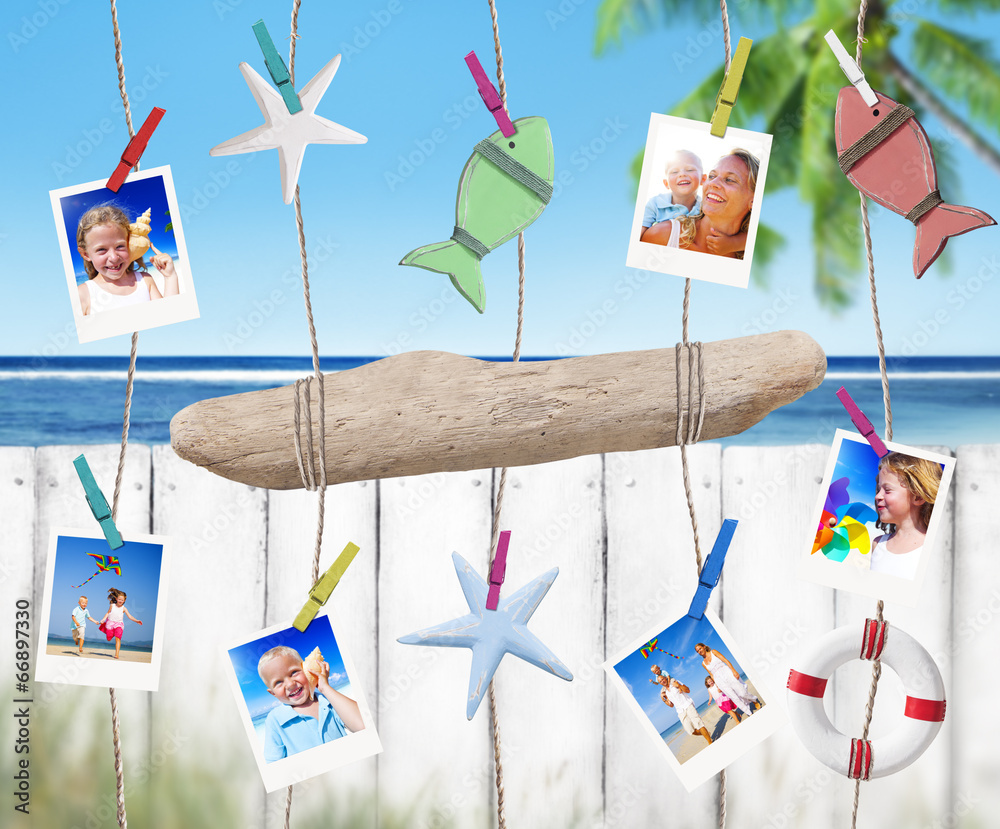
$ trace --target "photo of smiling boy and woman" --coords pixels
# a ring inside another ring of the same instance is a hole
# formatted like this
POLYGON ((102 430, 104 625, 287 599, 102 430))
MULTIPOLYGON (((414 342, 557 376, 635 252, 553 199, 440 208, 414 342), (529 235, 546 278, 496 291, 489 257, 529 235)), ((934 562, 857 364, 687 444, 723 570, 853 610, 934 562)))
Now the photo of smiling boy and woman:
POLYGON ((107 189, 103 180, 50 191, 70 299, 80 343, 197 318, 198 309, 169 166, 132 173, 116 194, 107 189))
POLYGON ((269 792, 381 752, 382 748, 351 658, 341 648, 328 615, 317 616, 303 633, 290 626, 274 626, 247 642, 241 642, 228 649, 230 682, 265 788, 269 792))
POLYGON ((38 681, 157 690, 163 641, 163 598, 165 593, 168 538, 142 535, 130 537, 122 547, 112 551, 101 532, 54 529, 51 534, 42 615, 46 627, 40 631, 36 677, 38 681))
POLYGON ((717 616, 708 609, 702 619, 685 617, 634 642, 606 662, 604 668, 637 719, 689 791, 770 735, 785 721, 779 706, 766 704, 773 697, 757 678, 749 675, 746 663, 717 616))
POLYGON ((710 124, 653 113, 650 123, 626 262, 628 266, 739 287, 747 287, 759 219, 772 136, 729 127, 723 139, 710 135, 710 124))
POLYGON ((867 441, 855 433, 837 430, 810 531, 809 552, 802 562, 799 576, 820 584, 915 606, 942 519, 956 459, 928 451, 886 442, 889 454, 880 459, 867 441))

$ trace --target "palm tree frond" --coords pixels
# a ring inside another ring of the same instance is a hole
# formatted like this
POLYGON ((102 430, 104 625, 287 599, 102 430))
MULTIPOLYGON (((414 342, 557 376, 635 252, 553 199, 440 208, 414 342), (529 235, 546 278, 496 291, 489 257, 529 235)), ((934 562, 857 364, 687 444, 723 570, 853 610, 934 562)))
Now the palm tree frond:
POLYGON ((753 262, 751 276, 757 287, 765 288, 769 286, 772 273, 771 267, 787 243, 786 238, 777 230, 761 222, 758 226, 757 235, 754 243, 753 262))
POLYGON ((913 38, 913 59, 920 67, 921 75, 952 99, 968 102, 968 111, 972 118, 989 127, 995 133, 1000 133, 1000 63, 992 57, 989 41, 971 37, 923 20, 916 27, 913 38))

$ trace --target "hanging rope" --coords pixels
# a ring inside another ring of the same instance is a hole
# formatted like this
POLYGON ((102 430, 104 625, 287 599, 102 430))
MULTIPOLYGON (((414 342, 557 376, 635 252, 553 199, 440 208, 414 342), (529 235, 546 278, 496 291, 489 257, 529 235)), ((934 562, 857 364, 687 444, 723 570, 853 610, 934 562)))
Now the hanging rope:
MULTIPOLYGON (((117 522, 117 516, 126 455, 130 422, 130 411, 137 354, 138 332, 133 332, 131 337, 130 360, 127 376, 126 392, 120 450, 112 502, 112 520, 117 522)), ((111 712, 116 781, 117 817, 119 828, 126 829, 127 825, 123 761, 121 747, 120 724, 115 687, 110 687, 109 692, 111 712)), ((110 1, 119 89, 124 108, 128 132, 131 140, 135 135, 132 122, 129 100, 126 88, 121 39, 117 17, 116 0, 110 1)), ((138 162, 134 169, 139 170, 138 162)))
MULTIPOLYGON (((892 441, 892 423, 891 402, 885 352, 877 304, 873 254, 866 196, 859 192, 861 213, 869 280, 871 305, 878 353, 885 414, 885 440, 892 441)), ((861 740, 867 740, 873 714, 873 710, 878 684, 881 674, 881 660, 876 658, 873 662, 872 680, 865 712, 865 719, 861 740)), ((857 28, 856 62, 860 68, 862 63, 865 21, 869 0, 861 0, 859 10, 857 28)), ((860 794, 861 779, 856 779, 853 800, 851 827, 856 829, 860 794)), ((877 602, 876 619, 880 624, 884 621, 883 616, 884 602, 880 598, 877 602)))

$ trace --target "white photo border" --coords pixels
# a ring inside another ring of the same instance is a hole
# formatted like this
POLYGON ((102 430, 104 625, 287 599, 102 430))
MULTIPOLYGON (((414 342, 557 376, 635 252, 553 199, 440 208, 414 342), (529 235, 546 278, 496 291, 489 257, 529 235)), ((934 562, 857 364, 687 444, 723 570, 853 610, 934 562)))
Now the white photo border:
POLYGON ((630 231, 626 266, 736 287, 747 288, 760 218, 772 139, 769 134, 728 127, 724 137, 718 138, 710 134, 711 124, 652 112, 648 133, 635 211, 630 231), (683 147, 683 139, 672 138, 679 131, 691 137, 690 143, 719 142, 721 157, 723 151, 738 147, 760 151, 760 163, 744 256, 741 260, 694 251, 671 248, 639 241, 645 204, 662 175, 662 166, 665 150, 683 147))
POLYGON ((230 686, 265 789, 269 793, 302 781, 381 753, 383 749, 367 700, 367 696, 360 682, 355 664, 349 653, 344 648, 338 632, 340 626, 336 616, 331 612, 318 614, 311 624, 329 624, 350 682, 353 696, 358 705, 365 726, 363 730, 347 734, 333 741, 272 762, 266 760, 259 740, 229 652, 232 649, 293 628, 292 621, 275 625, 243 638, 229 642, 222 650, 230 686))
POLYGON ((889 450, 933 461, 943 466, 942 476, 935 505, 941 504, 932 514, 915 575, 912 579, 861 569, 842 562, 830 561, 821 554, 811 554, 818 521, 823 509, 842 445, 845 440, 867 445, 867 441, 857 433, 838 428, 835 433, 830 455, 828 459, 819 495, 809 523, 809 536, 804 542, 805 558, 801 560, 797 575, 804 580, 874 598, 894 601, 909 607, 916 607, 931 557, 936 554, 935 545, 937 534, 943 520, 944 505, 951 487, 956 458, 919 448, 887 441, 885 445, 889 450))
POLYGON ((86 530, 75 528, 53 527, 50 531, 43 595, 41 622, 38 628, 35 681, 86 686, 125 688, 144 691, 158 691, 165 632, 167 583, 173 540, 166 536, 130 533, 123 537, 125 541, 155 544, 162 548, 151 662, 143 663, 109 660, 76 659, 61 655, 49 655, 46 651, 50 628, 51 606, 58 541, 60 537, 67 537, 100 540, 106 547, 106 540, 101 530, 86 530))
POLYGON ((603 666, 612 685, 618 689, 627 706, 685 788, 690 792, 770 736, 789 721, 782 701, 774 695, 753 669, 752 665, 714 611, 706 608, 705 617, 716 631, 765 704, 751 716, 747 717, 722 740, 718 740, 681 764, 665 742, 615 669, 615 665, 636 651, 660 633, 678 622, 678 618, 669 619, 649 626, 644 636, 638 638, 608 659, 603 666))
POLYGON ((81 344, 194 319, 200 316, 191 273, 191 265, 181 223, 181 215, 169 165, 131 173, 127 181, 131 182, 160 177, 163 181, 179 258, 174 267, 178 276, 179 294, 159 300, 115 309, 110 309, 84 316, 79 300, 73 256, 77 241, 68 238, 60 200, 69 196, 104 190, 107 194, 106 201, 115 201, 116 194, 106 188, 106 180, 93 181, 50 191, 50 197, 78 340, 81 344))

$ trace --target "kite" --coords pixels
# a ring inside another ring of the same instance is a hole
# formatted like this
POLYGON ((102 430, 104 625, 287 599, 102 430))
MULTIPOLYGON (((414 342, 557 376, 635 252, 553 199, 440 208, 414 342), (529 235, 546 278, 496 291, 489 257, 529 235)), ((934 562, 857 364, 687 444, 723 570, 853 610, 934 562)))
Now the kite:
POLYGON ((682 658, 680 657, 657 647, 658 637, 653 639, 639 649, 643 657, 648 659, 652 654, 653 650, 658 651, 679 660, 682 658))
POLYGON ((88 553, 87 555, 95 559, 98 569, 94 574, 80 585, 72 586, 75 588, 82 587, 95 577, 101 572, 112 571, 116 573, 120 578, 121 574, 121 567, 118 557, 109 555, 106 557, 100 554, 88 553))
POLYGON ((877 513, 866 505, 859 502, 849 502, 848 488, 850 481, 845 477, 833 482, 830 486, 815 538, 812 553, 822 552, 825 557, 833 561, 842 562, 852 550, 856 550, 863 556, 871 551, 871 541, 866 524, 877 521, 877 513))

